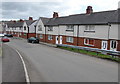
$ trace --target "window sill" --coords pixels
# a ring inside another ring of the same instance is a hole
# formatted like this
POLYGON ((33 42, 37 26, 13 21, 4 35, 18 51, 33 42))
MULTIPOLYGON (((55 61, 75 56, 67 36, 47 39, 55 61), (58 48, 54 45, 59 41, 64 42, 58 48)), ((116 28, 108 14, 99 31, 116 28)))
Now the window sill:
POLYGON ((86 32, 95 33, 95 31, 83 31, 86 32))
POLYGON ((94 45, 87 44, 83 44, 90 47, 93 47, 94 45))
POLYGON ((74 30, 65 30, 69 32, 74 32, 74 30))

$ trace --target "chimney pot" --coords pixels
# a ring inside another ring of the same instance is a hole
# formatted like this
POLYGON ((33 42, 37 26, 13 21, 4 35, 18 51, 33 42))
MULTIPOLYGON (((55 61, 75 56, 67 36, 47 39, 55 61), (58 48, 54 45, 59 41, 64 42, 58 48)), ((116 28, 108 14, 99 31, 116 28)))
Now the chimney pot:
POLYGON ((33 20, 33 18, 31 17, 29 17, 29 20, 33 20))
POLYGON ((59 17, 58 13, 56 12, 53 13, 53 18, 55 18, 59 17))
POLYGON ((90 14, 94 12, 93 11, 92 6, 88 6, 86 10, 86 14, 90 14))

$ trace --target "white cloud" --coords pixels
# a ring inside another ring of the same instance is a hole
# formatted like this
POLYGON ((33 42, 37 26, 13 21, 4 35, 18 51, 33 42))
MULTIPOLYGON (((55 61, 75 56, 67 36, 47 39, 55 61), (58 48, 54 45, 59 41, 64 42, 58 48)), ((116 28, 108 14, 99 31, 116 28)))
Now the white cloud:
POLYGON ((112 10, 116 10, 118 7, 118 3, 120 0, 24 0, 24 2, 21 0, 2 0, 2 2, 17 2, 19 3, 13 4, 11 6, 7 7, 9 5, 5 5, 4 4, 5 8, 3 7, 4 18, 9 18, 10 20, 10 15, 16 19, 22 17, 27 18, 25 17, 33 16, 34 18, 43 17, 41 16, 48 17, 52 17, 52 14, 55 10, 55 12, 59 12, 60 16, 64 16, 68 15, 75 14, 85 13, 86 11, 87 6, 93 6, 93 10, 94 12, 101 11, 112 10), (21 2, 25 3, 24 4, 20 4, 19 2, 21 2), (31 2, 31 3, 27 3, 30 2, 31 2), (35 3, 32 2, 37 2, 35 3), (27 5, 23 5, 25 4, 26 4, 27 5), (13 13, 12 11, 13 9, 13 13), (16 10, 16 14, 15 12, 16 10), (15 16, 16 15, 18 16, 15 16))

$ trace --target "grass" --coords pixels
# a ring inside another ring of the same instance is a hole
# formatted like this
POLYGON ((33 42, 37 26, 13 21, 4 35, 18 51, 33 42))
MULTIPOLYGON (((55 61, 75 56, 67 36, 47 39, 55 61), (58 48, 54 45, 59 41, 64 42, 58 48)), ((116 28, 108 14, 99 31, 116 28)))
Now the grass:
POLYGON ((110 55, 107 55, 100 53, 88 51, 79 49, 67 47, 58 46, 58 48, 64 49, 67 50, 74 52, 80 53, 88 55, 93 56, 104 59, 112 60, 113 61, 120 62, 120 58, 118 57, 114 57, 110 55))

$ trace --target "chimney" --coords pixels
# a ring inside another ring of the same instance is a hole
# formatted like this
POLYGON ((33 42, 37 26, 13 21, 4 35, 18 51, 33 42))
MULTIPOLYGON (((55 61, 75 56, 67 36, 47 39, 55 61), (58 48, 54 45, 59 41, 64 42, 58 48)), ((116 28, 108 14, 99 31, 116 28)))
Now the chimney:
POLYGON ((19 21, 20 22, 24 22, 21 18, 19 21))
POLYGON ((58 13, 56 12, 53 13, 53 18, 55 18, 59 17, 58 13))
POLYGON ((15 19, 13 22, 16 23, 15 19))
POLYGON ((88 6, 86 10, 86 14, 90 14, 94 12, 93 11, 92 6, 88 6))
POLYGON ((33 18, 31 17, 29 17, 29 20, 33 20, 33 18))

